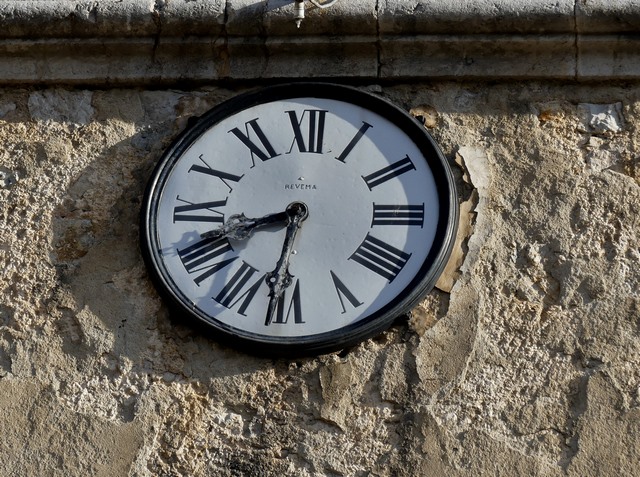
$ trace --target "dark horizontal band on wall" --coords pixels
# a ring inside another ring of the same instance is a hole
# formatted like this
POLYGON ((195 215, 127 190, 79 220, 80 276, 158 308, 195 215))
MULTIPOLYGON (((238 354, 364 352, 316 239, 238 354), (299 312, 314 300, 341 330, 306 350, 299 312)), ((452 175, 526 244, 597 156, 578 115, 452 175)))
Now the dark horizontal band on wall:
POLYGON ((571 80, 640 79, 640 5, 637 1, 579 0, 517 0, 498 2, 485 0, 432 2, 405 0, 339 0, 332 8, 318 9, 308 2, 305 18, 299 30, 293 20, 293 0, 169 0, 35 1, 3 1, 0 7, 0 84, 93 84, 97 85, 170 84, 183 81, 208 82, 223 80, 307 78, 419 79, 430 78, 481 79, 564 79, 571 80))

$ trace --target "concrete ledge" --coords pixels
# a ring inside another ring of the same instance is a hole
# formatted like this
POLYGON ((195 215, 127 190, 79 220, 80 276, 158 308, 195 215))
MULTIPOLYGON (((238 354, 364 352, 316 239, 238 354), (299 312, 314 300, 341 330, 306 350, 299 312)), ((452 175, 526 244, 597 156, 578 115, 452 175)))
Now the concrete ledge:
POLYGON ((91 85, 170 84, 184 81, 201 82, 263 78, 276 79, 314 77, 379 79, 426 78, 521 79, 547 78, 577 80, 640 79, 640 35, 640 0, 619 0, 612 6, 608 0, 494 0, 448 1, 440 2, 405 0, 339 0, 334 6, 320 10, 307 1, 306 18, 298 30, 293 20, 293 0, 113 0, 91 1, 45 0, 10 0, 0 3, 0 84, 84 84, 91 85))

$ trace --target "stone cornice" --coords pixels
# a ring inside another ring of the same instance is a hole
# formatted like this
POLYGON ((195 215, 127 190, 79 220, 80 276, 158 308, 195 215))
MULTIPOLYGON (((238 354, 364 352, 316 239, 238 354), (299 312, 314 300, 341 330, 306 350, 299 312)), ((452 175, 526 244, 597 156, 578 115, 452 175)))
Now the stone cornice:
POLYGON ((640 78, 640 1, 636 0, 496 0, 443 1, 389 0, 340 0, 331 8, 319 9, 307 2, 306 17, 299 30, 293 22, 293 0, 111 0, 91 1, 45 0, 7 0, 0 2, 0 84, 166 85, 186 81, 200 83, 240 79, 355 78, 377 80, 441 78, 446 79, 544 79, 591 80, 640 78))

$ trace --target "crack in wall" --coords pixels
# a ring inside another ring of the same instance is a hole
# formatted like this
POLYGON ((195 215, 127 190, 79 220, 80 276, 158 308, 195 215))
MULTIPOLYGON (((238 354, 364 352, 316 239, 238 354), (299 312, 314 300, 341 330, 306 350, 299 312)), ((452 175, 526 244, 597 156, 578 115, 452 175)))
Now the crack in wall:
POLYGON ((579 5, 578 7, 579 0, 574 0, 573 17, 574 44, 574 56, 575 68, 574 79, 578 81, 580 74, 580 70, 579 65, 580 60, 579 41, 578 15, 579 5))

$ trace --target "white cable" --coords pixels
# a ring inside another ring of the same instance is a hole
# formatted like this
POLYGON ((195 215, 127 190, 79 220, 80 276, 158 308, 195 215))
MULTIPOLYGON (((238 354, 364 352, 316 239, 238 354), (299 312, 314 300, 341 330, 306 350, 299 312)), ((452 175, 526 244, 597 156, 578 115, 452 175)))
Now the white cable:
POLYGON ((323 3, 319 3, 318 0, 310 0, 311 3, 317 7, 322 8, 326 8, 331 6, 335 4, 338 0, 329 0, 323 3))

